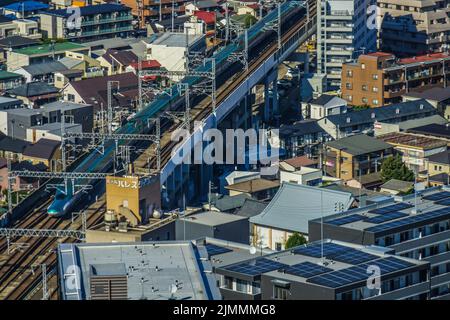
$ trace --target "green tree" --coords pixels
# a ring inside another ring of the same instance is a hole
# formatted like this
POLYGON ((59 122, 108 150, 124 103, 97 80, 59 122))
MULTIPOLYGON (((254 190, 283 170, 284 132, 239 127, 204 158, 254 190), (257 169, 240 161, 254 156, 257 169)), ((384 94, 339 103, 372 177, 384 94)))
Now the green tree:
POLYGON ((301 245, 306 244, 307 242, 306 238, 302 235, 296 232, 294 232, 287 240, 285 244, 285 248, 287 249, 301 245))
POLYGON ((405 181, 414 181, 414 172, 407 168, 402 159, 400 155, 395 155, 397 156, 390 157, 384 160, 381 167, 381 179, 385 182, 391 179, 395 179, 405 181))

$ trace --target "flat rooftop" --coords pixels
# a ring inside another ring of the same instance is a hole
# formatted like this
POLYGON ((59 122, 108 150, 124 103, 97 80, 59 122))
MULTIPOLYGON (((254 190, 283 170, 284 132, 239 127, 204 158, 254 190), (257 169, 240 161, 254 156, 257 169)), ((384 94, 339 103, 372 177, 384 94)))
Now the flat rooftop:
POLYGON ((62 43, 55 43, 52 49, 52 44, 41 44, 13 50, 14 53, 26 55, 30 56, 35 55, 44 55, 52 52, 52 51, 56 52, 60 52, 76 50, 85 49, 90 49, 82 45, 71 42, 64 42, 62 43))
POLYGON ((322 250, 322 242, 316 242, 262 256, 257 252, 251 259, 221 266, 215 269, 217 273, 230 276, 239 275, 239 278, 254 281, 263 274, 274 278, 279 281, 307 283, 330 288, 337 288, 360 283, 365 283, 367 279, 367 265, 379 265, 383 276, 402 270, 412 270, 418 266, 426 266, 428 263, 392 255, 393 250, 375 246, 362 246, 333 240, 325 239, 323 243, 323 259, 321 254, 322 250))
MULTIPOLYGON (((357 230, 379 234, 391 234, 403 230, 410 229, 413 224, 416 226, 429 224, 438 221, 442 221, 446 219, 450 219, 450 189, 440 188, 426 189, 417 193, 417 201, 414 194, 401 197, 400 196, 390 197, 383 201, 360 208, 353 209, 343 213, 328 216, 324 218, 324 224, 329 224, 349 229, 357 230), (417 202, 417 210, 414 209, 417 202)), ((315 222, 320 223, 319 219, 314 219, 315 222)))
POLYGON ((207 212, 202 212, 189 215, 179 219, 182 220, 200 224, 211 226, 215 226, 233 222, 247 219, 244 217, 232 214, 213 211, 205 211, 207 212))
POLYGON ((404 133, 388 133, 388 134, 377 136, 378 139, 395 146, 405 146, 413 148, 424 149, 432 149, 442 147, 447 145, 447 142, 439 139, 421 136, 412 134, 404 133))
POLYGON ((188 39, 188 44, 192 44, 196 42, 204 36, 200 35, 189 35, 188 37, 183 33, 172 33, 168 32, 170 33, 165 33, 156 39, 152 44, 157 45, 161 45, 169 47, 183 47, 183 49, 186 45, 186 39, 188 39))
POLYGON ((81 272, 80 277, 81 285, 79 289, 66 286, 66 280, 61 280, 61 284, 64 300, 79 300, 90 299, 90 277, 93 265, 102 274, 122 273, 126 272, 128 287, 128 299, 133 300, 145 299, 150 300, 166 300, 170 299, 185 300, 201 300, 210 299, 210 289, 208 282, 204 280, 205 275, 200 267, 200 260, 195 253, 193 244, 188 241, 175 241, 169 242, 122 243, 108 244, 60 244, 58 250, 59 270, 67 274, 67 270, 75 261, 81 272), (170 289, 174 285, 178 286, 176 292, 171 294, 170 289))

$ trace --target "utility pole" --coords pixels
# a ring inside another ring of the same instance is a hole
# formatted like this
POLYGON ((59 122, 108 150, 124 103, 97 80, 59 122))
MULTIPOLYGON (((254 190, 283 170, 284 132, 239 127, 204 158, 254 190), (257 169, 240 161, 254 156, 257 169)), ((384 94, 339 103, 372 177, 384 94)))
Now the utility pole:
POLYGON ((212 182, 213 181, 209 180, 208 187, 208 207, 210 212, 211 210, 211 206, 212 198, 211 200, 212 186, 212 182))
POLYGON ((114 83, 117 84, 117 89, 119 89, 119 85, 120 85, 119 81, 108 81, 107 86, 107 96, 108 107, 107 112, 108 130, 108 134, 112 134, 113 111, 112 102, 112 97, 113 95, 112 90, 112 86, 114 83))
POLYGON ((12 177, 10 176, 11 170, 11 160, 8 156, 7 160, 8 176, 8 211, 10 218, 12 215, 12 211, 13 207, 12 206, 12 188, 11 181, 12 177))
MULTIPOLYGON (((174 5, 174 0, 172 0, 172 11, 171 24, 172 22, 171 27, 171 31, 173 34, 174 30, 174 8, 175 10, 174 5)), ((163 0, 159 0, 161 1, 163 0)))
POLYGON ((43 293, 42 300, 48 300, 49 298, 48 290, 47 285, 47 271, 46 264, 42 264, 41 266, 42 274, 42 291, 43 293))

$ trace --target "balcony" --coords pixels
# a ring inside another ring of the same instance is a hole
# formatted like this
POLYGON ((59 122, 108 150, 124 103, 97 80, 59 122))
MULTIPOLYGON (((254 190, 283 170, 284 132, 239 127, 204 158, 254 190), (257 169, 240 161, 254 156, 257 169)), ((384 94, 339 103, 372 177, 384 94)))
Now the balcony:
POLYGON ((131 31, 133 30, 133 26, 129 26, 125 27, 112 28, 104 29, 99 29, 99 30, 83 32, 77 36, 84 37, 98 35, 120 32, 131 31))
POLYGON ((132 20, 133 19, 132 15, 127 15, 125 16, 120 16, 112 18, 104 19, 82 20, 84 21, 81 22, 81 26, 88 26, 115 22, 132 20))

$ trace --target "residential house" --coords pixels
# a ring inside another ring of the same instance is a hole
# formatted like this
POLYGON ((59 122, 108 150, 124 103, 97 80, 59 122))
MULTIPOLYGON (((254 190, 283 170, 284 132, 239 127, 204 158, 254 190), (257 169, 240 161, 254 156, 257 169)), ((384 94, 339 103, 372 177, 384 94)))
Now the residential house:
POLYGON ((427 170, 427 179, 430 185, 430 186, 443 185, 449 185, 450 167, 450 150, 445 150, 445 151, 428 156, 425 161, 427 170))
POLYGON ((59 61, 50 61, 37 64, 33 64, 28 66, 24 66, 13 71, 15 73, 22 75, 26 82, 43 82, 51 84, 54 84, 55 78, 55 73, 58 72, 67 70, 67 67, 59 61))
POLYGON ((288 171, 280 170, 280 183, 286 182, 295 183, 311 186, 319 186, 322 182, 322 169, 303 167, 298 170, 292 172, 288 171))
POLYGON ((39 139, 36 143, 28 145, 24 150, 23 155, 23 160, 28 161, 35 165, 40 163, 45 165, 51 171, 61 170, 61 150, 60 148, 61 142, 50 139, 42 138, 44 139, 39 139))
POLYGON ((308 238, 308 221, 312 219, 318 218, 347 210, 352 206, 354 199, 351 193, 331 190, 292 183, 284 182, 268 206, 259 214, 250 218, 250 222, 252 226, 251 243, 256 246, 265 248, 267 247, 273 250, 283 250, 287 240, 292 233, 297 232, 308 238))
MULTIPOLYGON (((45 139, 57 141, 61 141, 62 137, 62 123, 58 122, 54 122, 52 123, 47 123, 42 125, 34 126, 26 129, 26 140, 30 142, 35 143, 41 139, 45 139)), ((73 123, 64 123, 64 132, 77 133, 81 133, 83 132, 81 124, 73 123)), ((76 139, 71 139, 72 141, 76 139)))
POLYGON ((44 44, 40 44, 12 50, 7 52, 7 63, 8 71, 12 71, 24 66, 41 63, 49 61, 54 61, 66 57, 69 52, 89 55, 90 48, 71 42, 54 42, 56 43, 44 44))
POLYGON ((316 120, 302 120, 290 125, 282 125, 278 130, 277 128, 280 141, 280 146, 285 153, 285 157, 291 158, 304 155, 310 157, 315 157, 318 155, 321 144, 332 139, 330 135, 320 126, 316 120))
POLYGON ((4 93, 6 91, 22 85, 23 81, 23 77, 21 74, 9 72, 7 71, 0 71, 0 93, 4 93))
POLYGON ((414 182, 398 180, 399 179, 391 179, 386 182, 380 186, 380 192, 383 192, 388 193, 394 195, 403 195, 412 192, 414 189, 414 182))
POLYGON ((389 123, 381 121, 377 121, 374 125, 374 136, 376 137, 384 134, 396 132, 406 132, 415 128, 425 126, 436 124, 439 125, 444 125, 448 123, 446 119, 436 113, 435 115, 430 116, 422 118, 409 120, 396 123, 389 123))
POLYGON ((433 87, 428 89, 419 91, 412 91, 403 95, 403 101, 408 101, 421 99, 425 99, 437 109, 440 115, 444 116, 449 122, 450 118, 450 87, 433 87))
POLYGON ((306 103, 304 101, 302 104, 302 114, 304 118, 309 119, 321 119, 326 116, 345 113, 347 110, 347 102, 337 96, 330 95, 326 94, 322 94, 317 98, 313 99, 306 103))
POLYGON ((314 159, 309 158, 306 156, 301 156, 297 157, 291 158, 281 161, 279 165, 281 170, 289 172, 294 172, 301 169, 302 167, 315 168, 317 167, 318 161, 314 159))
POLYGON ((358 111, 348 111, 347 113, 328 116, 322 119, 318 120, 318 124, 332 137, 336 139, 359 133, 371 134, 378 122, 394 123, 395 124, 414 119, 418 119, 428 117, 437 113, 437 110, 429 103, 424 99, 411 101, 385 106, 378 108, 367 109, 358 111))
MULTIPOLYGON (((36 189, 39 185, 39 180, 35 178, 25 177, 20 177, 11 178, 11 189, 14 193, 16 191, 36 189)), ((11 171, 24 171, 26 170, 31 171, 46 171, 47 169, 44 165, 40 163, 36 165, 31 164, 29 161, 18 161, 14 162, 11 162, 11 171)), ((6 158, 0 158, 0 191, 8 190, 8 169, 7 162, 6 158)))
POLYGON ((9 109, 14 109, 19 108, 22 106, 23 102, 22 100, 18 99, 11 98, 2 96, 0 96, 0 111, 6 110, 9 109))
POLYGON ((211 12, 220 10, 222 8, 219 3, 219 1, 213 0, 198 0, 200 1, 196 1, 190 2, 185 5, 185 9, 186 15, 190 16, 195 15, 196 12, 201 11, 211 12))
POLYGON ((231 197, 232 196, 241 194, 245 194, 257 200, 264 200, 271 199, 272 197, 278 189, 280 185, 279 181, 274 181, 261 178, 257 178, 247 181, 239 182, 225 187, 229 192, 231 197))
POLYGON ((29 19, 14 19, 4 16, 0 16, 0 38, 4 38, 8 37, 19 36, 27 37, 31 39, 40 39, 43 34, 39 33, 38 21, 33 20, 29 19))
POLYGON ((6 62, 8 52, 15 49, 19 49, 35 45, 40 43, 40 41, 21 36, 11 36, 0 39, 0 62, 6 62))
POLYGON ((22 161, 23 153, 25 149, 30 143, 21 139, 14 138, 4 135, 0 135, 0 158, 5 158, 9 159, 13 161, 22 161))
POLYGON ((6 93, 12 97, 17 98, 23 101, 27 105, 31 108, 38 108, 44 104, 52 102, 57 101, 60 95, 59 90, 55 87, 47 83, 41 82, 30 82, 9 90, 6 93))
POLYGON ((74 69, 76 70, 67 70, 59 71, 54 73, 54 86, 60 90, 64 88, 68 83, 82 80, 84 72, 82 70, 78 70, 74 69))
POLYGON ((361 134, 343 138, 325 143, 325 151, 323 157, 323 165, 327 174, 345 180, 357 179, 362 176, 372 173, 380 171, 382 161, 386 158, 392 156, 393 152, 393 148, 390 144, 366 135, 361 134))
POLYGON ((426 169, 425 159, 430 156, 443 152, 447 150, 447 142, 444 140, 416 135, 408 133, 393 133, 379 136, 378 139, 391 145, 402 157, 403 162, 412 170, 417 173, 426 169))
POLYGON ((107 75, 121 74, 127 72, 127 68, 133 64, 138 64, 138 57, 132 51, 128 51, 116 50, 108 49, 106 53, 97 59, 100 63, 101 66, 107 70, 107 75))

